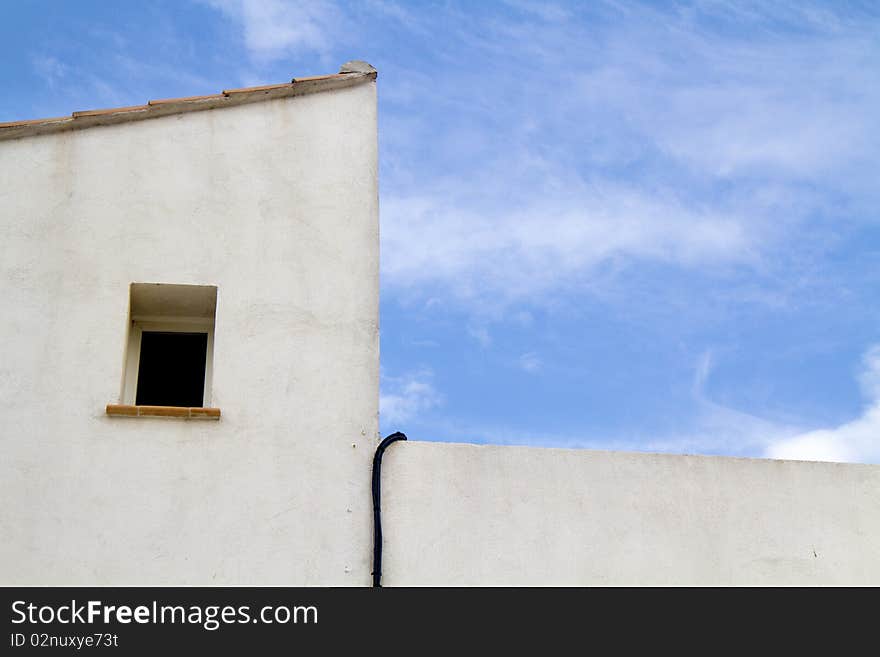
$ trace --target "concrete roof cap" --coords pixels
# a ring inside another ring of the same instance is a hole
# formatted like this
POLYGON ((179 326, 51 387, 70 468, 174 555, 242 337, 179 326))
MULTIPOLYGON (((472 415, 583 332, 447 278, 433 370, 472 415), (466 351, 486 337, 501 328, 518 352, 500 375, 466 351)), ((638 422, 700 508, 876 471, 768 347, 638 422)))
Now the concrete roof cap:
POLYGON ((361 60, 351 60, 342 65, 340 69, 340 73, 376 73, 377 71, 373 66, 366 62, 361 60))

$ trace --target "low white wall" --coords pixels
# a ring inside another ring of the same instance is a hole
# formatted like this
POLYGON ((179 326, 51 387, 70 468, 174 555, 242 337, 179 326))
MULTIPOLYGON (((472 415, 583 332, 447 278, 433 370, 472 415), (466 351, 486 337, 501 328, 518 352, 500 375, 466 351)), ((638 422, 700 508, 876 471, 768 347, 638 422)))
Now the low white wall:
POLYGON ((728 458, 414 442, 396 443, 385 454, 383 468, 384 585, 683 585, 880 584, 880 466, 728 458))

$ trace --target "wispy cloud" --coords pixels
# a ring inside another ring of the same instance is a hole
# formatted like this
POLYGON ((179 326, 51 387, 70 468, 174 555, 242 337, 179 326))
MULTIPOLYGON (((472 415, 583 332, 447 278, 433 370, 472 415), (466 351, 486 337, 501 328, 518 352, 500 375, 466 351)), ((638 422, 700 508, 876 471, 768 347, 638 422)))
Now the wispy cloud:
POLYGON ((443 397, 435 388, 433 384, 433 373, 429 370, 423 369, 405 375, 392 377, 382 374, 382 391, 380 395, 380 416, 383 427, 390 427, 403 424, 419 416, 440 406, 443 402, 443 397))
POLYGON ((44 81, 49 87, 54 88, 58 82, 64 80, 69 68, 68 66, 53 56, 44 54, 36 54, 31 57, 32 65, 35 71, 44 81))
POLYGON ((691 390, 694 407, 689 417, 683 419, 683 427, 664 436, 640 436, 631 441, 636 449, 672 453, 721 454, 748 456, 760 455, 774 441, 786 439, 798 432, 798 427, 744 411, 716 401, 707 390, 716 365, 716 355, 712 349, 707 349, 698 356, 694 367, 691 390))
MULTIPOLYGON (((673 427, 663 432, 647 429, 610 432, 577 430, 571 431, 542 431, 510 425, 503 422, 494 424, 478 418, 471 421, 458 419, 449 413, 431 419, 429 438, 449 441, 585 449, 633 451, 684 454, 720 454, 732 456, 762 456, 772 445, 802 433, 803 429, 792 424, 759 416, 718 402, 706 391, 717 360, 711 349, 700 354, 694 364, 691 388, 691 409, 675 420, 673 427)), ((535 353, 525 353, 516 364, 531 373, 543 367, 543 361, 535 353)), ((417 427, 412 436, 419 437, 418 430, 426 427, 417 427)))
POLYGON ((449 420, 438 426, 437 435, 449 435, 451 440, 573 448, 608 449, 669 453, 718 454, 761 457, 777 459, 867 463, 880 463, 880 345, 875 345, 865 354, 859 381, 868 402, 861 416, 840 426, 826 429, 805 430, 795 425, 765 418, 718 403, 707 394, 706 388, 714 366, 714 357, 710 349, 702 353, 695 364, 692 390, 695 408, 688 418, 682 418, 683 426, 664 435, 637 433, 622 436, 543 433, 511 427, 500 427, 483 424, 469 425, 449 420))
POLYGON ((335 3, 319 0, 294 1, 290 0, 203 0, 210 6, 219 10, 238 25, 247 51, 257 63, 269 63, 297 52, 308 51, 324 54, 335 46, 334 39, 339 37, 342 15, 335 3))
POLYGON ((880 463, 880 345, 875 345, 863 356, 863 370, 860 377, 862 390, 868 402, 861 416, 838 427, 809 431, 787 438, 775 441, 766 449, 765 455, 771 458, 781 459, 880 463))
POLYGON ((396 257, 384 260, 383 271, 390 290, 420 287, 435 294, 440 289, 460 301, 473 301, 482 306, 489 300, 500 303, 536 299, 549 290, 565 289, 589 271, 617 257, 638 258, 689 265, 747 262, 755 256, 755 231, 746 230, 748 218, 705 207, 690 206, 664 192, 652 197, 641 190, 605 182, 580 185, 580 190, 565 190, 564 195, 536 198, 525 207, 497 207, 478 212, 447 197, 388 198, 383 205, 383 247, 396 257))
POLYGON ((78 110, 141 104, 150 99, 213 93, 230 79, 214 83, 204 66, 189 65, 198 58, 189 35, 166 16, 158 13, 147 34, 132 34, 127 26, 116 24, 111 26, 72 21, 49 38, 35 42, 29 57, 32 69, 51 91, 51 108, 46 110, 52 115, 59 115, 78 110), (146 49, 151 56, 143 56, 146 49))
POLYGON ((429 74, 396 64, 386 132, 389 177, 383 202, 383 248, 396 256, 382 262, 387 292, 449 297, 479 313, 489 299, 495 304, 541 301, 569 290, 603 267, 623 268, 658 262, 702 273, 733 265, 760 270, 778 259, 779 249, 801 248, 798 237, 817 215, 837 216, 844 198, 848 207, 880 198, 871 174, 880 163, 880 118, 873 109, 880 104, 880 51, 870 25, 819 9, 719 3, 658 9, 650 5, 603 4, 544 11, 538 23, 531 3, 511 3, 523 13, 492 18, 478 25, 458 24, 454 10, 446 18, 459 28, 437 48, 440 62, 429 74), (417 137, 439 132, 444 135, 427 156, 432 177, 412 175, 423 166, 406 166, 427 157, 417 137), (491 68, 472 67, 463 58, 493 62, 491 68))

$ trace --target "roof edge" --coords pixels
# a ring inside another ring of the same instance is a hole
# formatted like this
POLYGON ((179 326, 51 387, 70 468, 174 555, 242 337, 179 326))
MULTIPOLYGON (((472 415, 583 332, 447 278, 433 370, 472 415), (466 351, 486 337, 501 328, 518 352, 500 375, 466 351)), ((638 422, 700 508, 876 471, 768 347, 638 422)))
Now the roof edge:
POLYGON ((225 90, 215 95, 185 97, 149 101, 146 105, 73 112, 70 116, 0 123, 0 141, 119 123, 142 120, 175 114, 227 107, 303 95, 344 88, 375 80, 377 76, 376 69, 359 71, 347 70, 344 64, 340 73, 299 78, 295 78, 289 83, 225 90))

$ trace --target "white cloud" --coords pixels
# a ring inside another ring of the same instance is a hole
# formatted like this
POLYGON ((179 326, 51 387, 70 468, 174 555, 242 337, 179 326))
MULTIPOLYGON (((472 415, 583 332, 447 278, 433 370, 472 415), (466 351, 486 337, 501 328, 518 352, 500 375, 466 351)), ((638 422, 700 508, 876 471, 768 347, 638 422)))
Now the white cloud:
POLYGON ((246 49, 257 62, 272 62, 299 51, 326 53, 335 45, 334 40, 341 15, 334 3, 318 0, 295 1, 281 0, 206 0, 208 5, 222 12, 240 25, 246 49))
POLYGON ((383 252, 396 254, 383 260, 383 281, 392 290, 419 288, 437 290, 480 306, 537 299, 549 290, 564 289, 592 270, 616 258, 637 258, 687 265, 712 265, 748 262, 754 258, 758 230, 748 230, 748 218, 708 208, 690 206, 669 195, 651 196, 642 191, 617 184, 592 185, 564 198, 536 197, 528 207, 495 207, 480 213, 441 197, 393 197, 383 200, 383 252))
POLYGON ((457 24, 457 13, 450 10, 447 40, 436 45, 441 66, 428 72, 401 62, 385 76, 384 154, 387 171, 382 202, 383 246, 383 278, 387 292, 450 297, 474 312, 519 301, 543 302, 589 280, 594 285, 596 271, 658 262, 706 273, 731 264, 759 269, 780 261, 779 250, 792 254, 810 232, 804 225, 818 217, 837 217, 846 203, 847 221, 855 207, 880 199, 872 173, 880 164, 880 77, 880 52, 869 24, 814 7, 711 4, 677 10, 610 4, 575 10, 567 20, 539 20, 497 16, 475 25, 457 24), (425 150, 427 135, 443 135, 425 150), (492 62, 491 68, 473 65, 474 61, 492 62))
POLYGON ((417 418, 421 415, 443 404, 443 396, 437 392, 432 382, 433 373, 429 370, 420 370, 403 376, 396 377, 382 376, 382 390, 380 396, 380 413, 381 421, 384 427, 397 426, 417 418))
POLYGON ((880 345, 876 345, 865 353, 863 361, 863 369, 860 379, 862 389, 869 401, 862 415, 858 418, 835 428, 814 430, 781 440, 774 441, 767 449, 765 453, 767 457, 778 459, 873 463, 880 463, 880 345))
MULTIPOLYGON (((880 56, 872 36, 855 27, 841 34, 823 33, 802 41, 757 39, 749 42, 711 39, 697 31, 680 31, 675 41, 676 48, 688 53, 692 63, 682 66, 656 40, 656 34, 643 33, 642 45, 615 44, 615 51, 628 53, 579 76, 579 83, 592 100, 586 107, 627 117, 627 125, 671 157, 694 170, 721 179, 756 173, 793 180, 847 179, 840 173, 847 171, 861 179, 860 161, 876 158, 877 138, 872 132, 879 122, 873 109, 880 100, 877 72, 880 56)), ((632 34, 614 38, 633 38, 632 34)))

